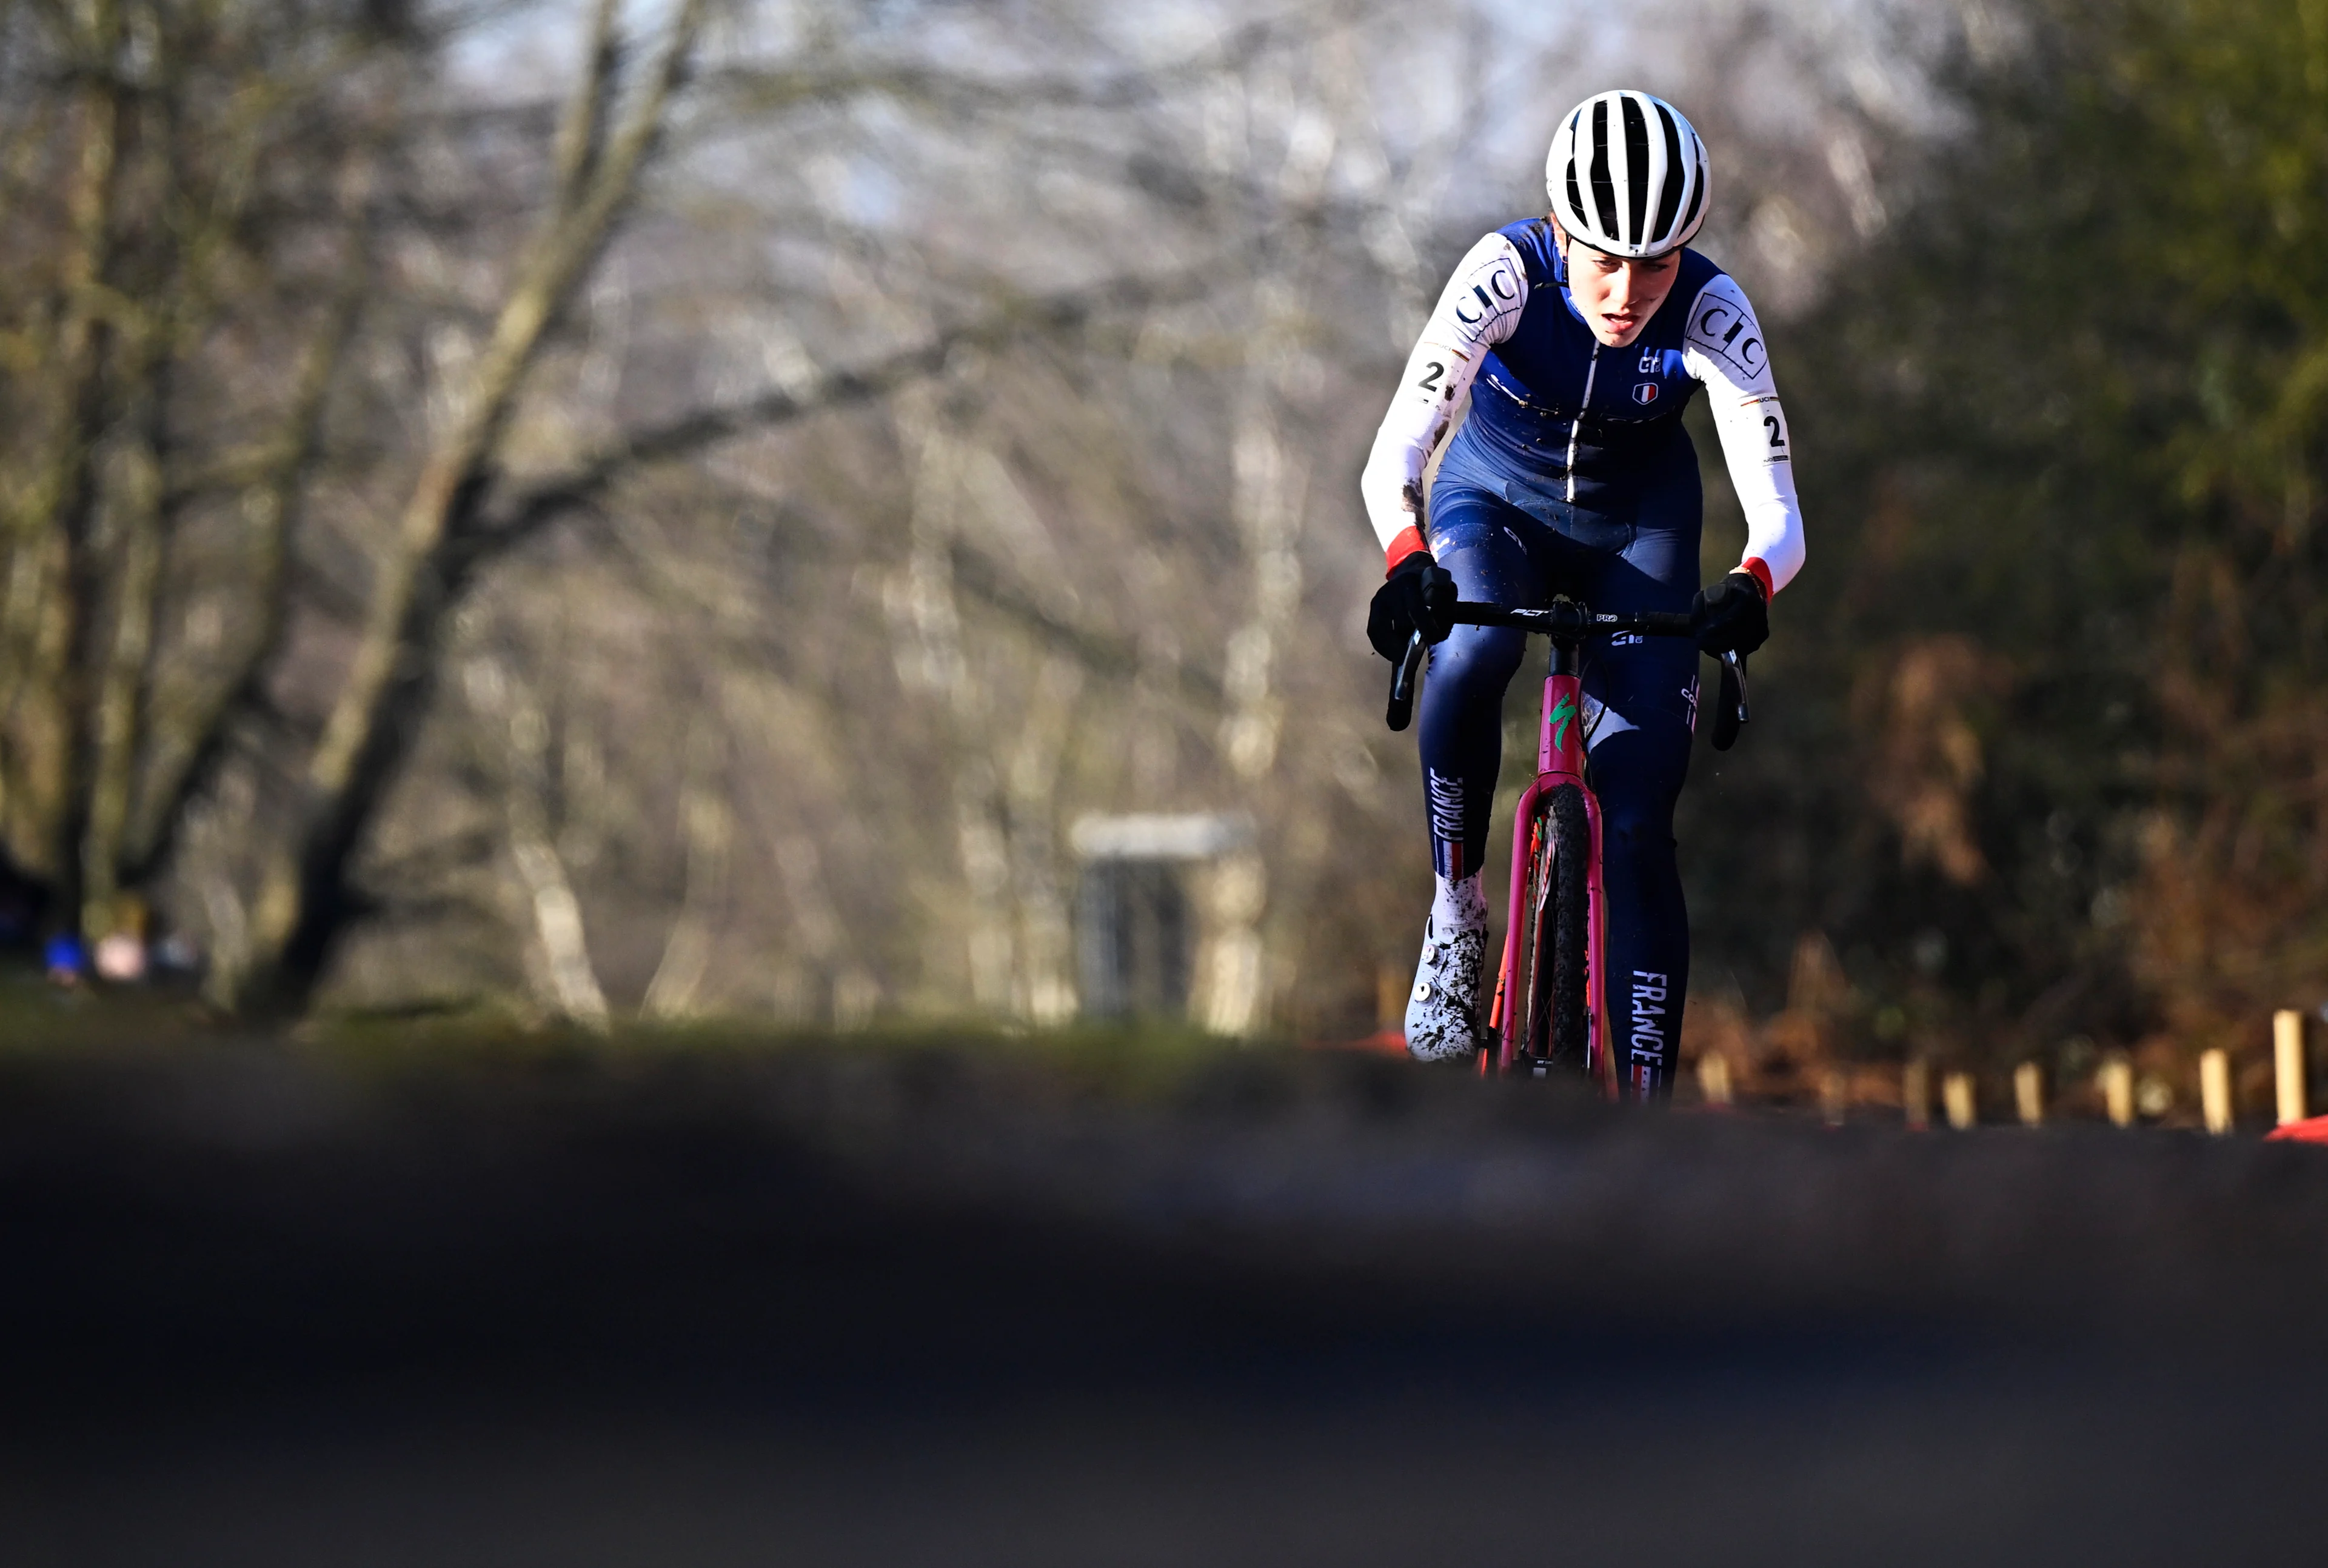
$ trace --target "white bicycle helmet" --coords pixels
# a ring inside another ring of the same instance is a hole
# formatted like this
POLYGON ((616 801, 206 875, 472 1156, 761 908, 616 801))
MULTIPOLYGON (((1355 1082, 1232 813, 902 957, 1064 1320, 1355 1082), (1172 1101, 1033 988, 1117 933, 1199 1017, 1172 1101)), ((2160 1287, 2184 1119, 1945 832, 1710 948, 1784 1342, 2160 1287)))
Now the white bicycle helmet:
POLYGON ((1643 91, 1614 90, 1592 96, 1576 108, 1555 133, 1546 164, 1546 183, 1554 215, 1570 236, 1608 254, 1629 259, 1649 259, 1679 249, 1696 233, 1705 218, 1709 173, 1704 146, 1689 121, 1670 105, 1643 91))

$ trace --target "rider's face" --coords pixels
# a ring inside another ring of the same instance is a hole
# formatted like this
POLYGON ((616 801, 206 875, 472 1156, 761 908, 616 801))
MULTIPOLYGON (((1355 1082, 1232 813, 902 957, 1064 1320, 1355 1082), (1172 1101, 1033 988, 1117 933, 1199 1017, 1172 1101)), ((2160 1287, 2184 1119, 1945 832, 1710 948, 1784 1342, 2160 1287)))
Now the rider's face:
POLYGON ((1570 294, 1592 333, 1604 346, 1623 347, 1635 342, 1666 298, 1678 275, 1678 251, 1650 260, 1624 260, 1570 239, 1566 244, 1570 294))

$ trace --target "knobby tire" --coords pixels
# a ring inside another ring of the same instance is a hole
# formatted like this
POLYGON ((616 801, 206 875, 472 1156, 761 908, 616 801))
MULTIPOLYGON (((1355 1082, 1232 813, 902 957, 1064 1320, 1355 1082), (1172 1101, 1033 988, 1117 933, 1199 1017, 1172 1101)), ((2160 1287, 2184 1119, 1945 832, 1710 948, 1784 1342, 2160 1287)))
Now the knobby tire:
POLYGON ((1582 791, 1575 784, 1563 784, 1552 791, 1544 829, 1531 872, 1530 906, 1534 928, 1529 946, 1528 1021, 1525 1039, 1527 1055, 1582 1074, 1588 1068, 1591 1024, 1588 988, 1590 823, 1582 791))

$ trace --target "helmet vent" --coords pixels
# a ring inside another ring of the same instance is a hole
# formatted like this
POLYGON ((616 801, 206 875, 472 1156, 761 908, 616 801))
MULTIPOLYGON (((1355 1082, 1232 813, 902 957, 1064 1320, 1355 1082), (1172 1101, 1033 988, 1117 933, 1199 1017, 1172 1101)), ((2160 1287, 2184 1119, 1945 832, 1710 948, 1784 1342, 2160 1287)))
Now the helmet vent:
POLYGON ((1605 100, 1594 103, 1591 116, 1592 147, 1590 164, 1590 178, 1600 230, 1604 235, 1620 239, 1614 175, 1610 168, 1608 116, 1609 105, 1605 100))
POLYGON ((1708 164, 1703 143, 1687 119, 1672 106, 1643 91, 1609 91, 1593 96, 1571 112, 1555 136, 1546 164, 1546 186, 1555 217, 1568 236, 1611 255, 1644 259, 1670 253, 1694 237, 1707 209, 1708 164))
POLYGON ((1666 147, 1665 175, 1660 192, 1653 234, 1663 237, 1672 231, 1685 188, 1690 183, 1691 164, 1685 159, 1681 138, 1671 111, 1663 103, 1655 103, 1666 147))
POLYGON ((1651 183, 1663 183, 1656 163, 1652 163, 1645 117, 1637 99, 1628 94, 1620 102, 1624 135, 1625 169, 1629 223, 1624 237, 1634 245, 1648 243, 1652 238, 1645 230, 1647 200, 1651 183))

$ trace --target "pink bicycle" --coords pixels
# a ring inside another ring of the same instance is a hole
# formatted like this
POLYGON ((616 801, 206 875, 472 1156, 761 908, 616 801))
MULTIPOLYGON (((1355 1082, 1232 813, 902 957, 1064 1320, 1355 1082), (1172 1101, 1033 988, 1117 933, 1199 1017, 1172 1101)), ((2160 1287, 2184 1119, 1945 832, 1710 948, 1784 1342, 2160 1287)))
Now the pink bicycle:
MULTIPOLYGON (((1517 628, 1549 637, 1554 653, 1544 690, 1536 776, 1521 795, 1516 814, 1507 930, 1480 1071, 1542 1077, 1557 1070, 1583 1071, 1613 1100, 1629 1088, 1645 1099, 1653 1088, 1645 1066, 1627 1084, 1618 1066, 1608 1022, 1604 960, 1606 916, 1601 869, 1601 815, 1591 784, 1583 713, 1582 643, 1600 633, 1694 637, 1696 629, 1688 613, 1600 614, 1564 597, 1544 609, 1522 609, 1466 602, 1456 606, 1455 623, 1517 628)), ((1749 717, 1743 657, 1727 653, 1721 659, 1721 688, 1712 739, 1716 750, 1728 750, 1749 717)), ((1394 674, 1386 720, 1394 732, 1407 728, 1428 644, 1418 631, 1394 674)))

